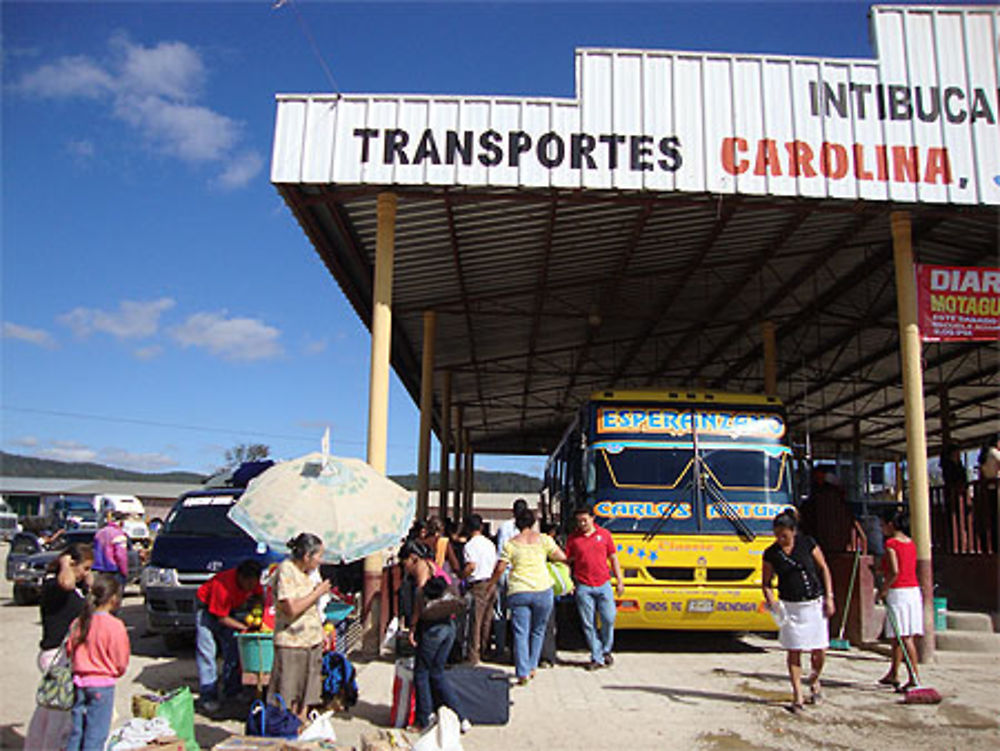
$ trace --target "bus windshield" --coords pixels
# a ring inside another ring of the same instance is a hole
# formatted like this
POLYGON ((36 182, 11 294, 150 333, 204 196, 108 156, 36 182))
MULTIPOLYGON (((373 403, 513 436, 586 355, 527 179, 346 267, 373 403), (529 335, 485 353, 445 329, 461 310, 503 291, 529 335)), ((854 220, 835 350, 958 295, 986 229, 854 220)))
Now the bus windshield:
POLYGON ((637 441, 595 444, 592 448, 588 490, 601 524, 611 531, 632 532, 733 532, 733 524, 725 516, 734 514, 758 531, 767 530, 771 519, 792 500, 787 448, 775 445, 704 444, 699 446, 697 463, 693 445, 637 441), (719 498, 733 510, 720 513, 719 498), (709 492, 696 493, 696 483, 700 480, 701 489, 709 492))

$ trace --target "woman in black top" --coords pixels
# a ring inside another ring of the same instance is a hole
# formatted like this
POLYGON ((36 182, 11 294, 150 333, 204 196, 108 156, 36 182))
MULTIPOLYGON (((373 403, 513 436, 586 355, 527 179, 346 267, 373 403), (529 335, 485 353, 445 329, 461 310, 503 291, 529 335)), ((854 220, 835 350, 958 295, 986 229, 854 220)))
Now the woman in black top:
POLYGON ((803 708, 803 697, 801 673, 801 653, 808 650, 811 654, 811 674, 805 682, 810 688, 810 703, 818 701, 821 695, 819 678, 825 662, 825 651, 829 644, 828 619, 835 611, 832 581, 830 573, 821 549, 811 537, 797 533, 797 521, 793 511, 781 512, 774 520, 773 525, 776 541, 764 551, 762 586, 766 602, 779 624, 779 640, 787 652, 787 666, 793 690, 793 703, 787 708, 796 713, 803 708), (777 574, 780 603, 776 599, 772 584, 777 574))
MULTIPOLYGON (((60 648, 72 622, 81 612, 92 577, 91 569, 94 558, 92 547, 86 544, 72 544, 52 564, 42 584, 40 611, 42 626, 42 636, 38 658, 38 669, 44 673, 52 662, 60 656, 60 648)), ((24 745, 25 751, 48 751, 65 747, 72 726, 71 713, 37 706, 30 721, 24 745)))

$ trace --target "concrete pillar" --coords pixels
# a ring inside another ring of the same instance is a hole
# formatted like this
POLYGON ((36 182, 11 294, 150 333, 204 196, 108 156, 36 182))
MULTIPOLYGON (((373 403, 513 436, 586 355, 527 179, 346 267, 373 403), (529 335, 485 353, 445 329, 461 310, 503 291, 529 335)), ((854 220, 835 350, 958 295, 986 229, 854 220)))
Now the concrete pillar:
POLYGON ((439 516, 443 520, 448 516, 449 482, 449 468, 451 436, 451 403, 452 375, 450 370, 446 370, 443 376, 442 393, 440 451, 439 490, 439 516))
MULTIPOLYGON (((396 203, 396 194, 387 192, 377 195, 376 257, 374 273, 372 310, 367 462, 377 471, 384 474, 386 470, 391 332, 391 314, 396 203)), ((377 611, 382 578, 383 558, 380 553, 365 557, 363 565, 363 650, 367 653, 377 653, 380 645, 379 623, 380 615, 377 611)))
POLYGON ((463 441, 463 445, 465 450, 465 460, 464 464, 465 478, 465 482, 463 494, 463 519, 467 518, 473 512, 474 500, 474 454, 469 435, 469 431, 465 430, 463 441))
POLYGON ((777 353, 775 327, 773 321, 763 321, 761 326, 764 360, 764 393, 768 396, 777 396, 777 353))
POLYGON ((940 383, 938 389, 938 394, 942 450, 951 443, 951 422, 949 392, 946 383, 940 383))
POLYGON ((422 518, 428 517, 429 505, 429 482, 430 460, 431 427, 433 407, 434 383, 434 359, 436 328, 435 311, 425 311, 423 317, 423 342, 420 409, 417 491, 417 517, 422 518))
POLYGON ((909 488, 909 507, 912 537, 917 547, 917 572, 923 596, 924 618, 924 638, 919 640, 921 662, 933 659, 935 647, 929 489, 927 461, 925 415, 921 358, 921 343, 917 312, 915 274, 912 249, 910 216, 908 212, 896 211, 891 214, 899 327, 900 331, 909 488))
POLYGON ((463 466, 464 444, 463 425, 464 409, 462 405, 458 405, 456 409, 455 437, 456 441, 455 451, 454 494, 454 519, 456 523, 460 523, 462 516, 463 466))

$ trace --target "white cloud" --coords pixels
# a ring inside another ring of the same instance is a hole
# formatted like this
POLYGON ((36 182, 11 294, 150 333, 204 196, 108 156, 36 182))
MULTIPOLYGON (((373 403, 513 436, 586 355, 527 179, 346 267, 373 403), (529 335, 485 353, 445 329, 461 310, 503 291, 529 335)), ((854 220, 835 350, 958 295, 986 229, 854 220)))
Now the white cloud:
POLYGON ((157 452, 144 452, 136 453, 120 448, 103 448, 99 455, 100 462, 113 466, 138 471, 156 471, 175 466, 177 462, 174 458, 166 454, 157 452))
POLYGON ((37 453, 39 457, 60 461, 73 462, 91 462, 97 460, 98 454, 95 450, 73 441, 53 441, 50 447, 43 449, 37 453))
POLYGON ((325 351, 328 346, 328 340, 324 338, 318 339, 306 338, 303 347, 306 354, 313 355, 319 354, 325 351))
POLYGON ((21 448, 35 448, 39 443, 37 437, 29 435, 20 436, 9 441, 9 445, 21 448))
POLYGON ((95 332, 108 333, 120 339, 149 337, 158 331, 160 315, 175 305, 174 299, 161 298, 156 300, 146 301, 122 301, 117 311, 110 312, 97 309, 78 307, 59 317, 60 322, 70 327, 78 336, 85 337, 95 332))
POLYGON ((2 329, 2 338, 22 341, 42 347, 50 349, 55 347, 56 343, 53 337, 45 330, 23 326, 9 322, 3 322, 2 329))
POLYGON ((239 126, 235 121, 206 107, 167 100, 156 96, 141 96, 127 95, 119 98, 115 106, 115 114, 121 119, 136 127, 153 146, 163 153, 191 162, 207 162, 225 159, 238 139, 239 126))
POLYGON ((225 359, 236 361, 252 361, 272 358, 281 355, 280 330, 253 318, 229 318, 226 311, 216 312, 204 312, 190 315, 184 323, 171 329, 169 334, 184 347, 199 347, 225 359))
POLYGON ((205 78, 204 64, 196 51, 182 42, 161 42, 152 48, 132 43, 126 36, 119 36, 112 40, 112 47, 122 54, 121 69, 117 84, 124 90, 183 101, 194 99, 200 94, 205 78))
POLYGON ((15 86, 15 90, 30 95, 46 98, 68 98, 72 97, 99 98, 107 95, 117 87, 113 76, 91 59, 85 56, 67 56, 45 65, 25 75, 15 86))
POLYGON ((240 154, 232 158, 226 165, 222 172, 214 181, 217 186, 225 190, 231 190, 242 188, 258 175, 263 165, 263 158, 255 151, 248 151, 240 154))
POLYGON ((133 351, 133 354, 137 359, 146 361, 154 359, 162 354, 163 350, 163 347, 158 345, 153 345, 151 346, 139 348, 133 351))
POLYGON ((181 41, 162 41, 150 47, 135 43, 119 34, 110 40, 108 57, 103 62, 87 56, 63 57, 27 73, 11 88, 26 95, 49 98, 84 98, 107 102, 112 116, 131 127, 157 152, 194 164, 217 164, 219 172, 211 183, 224 189, 244 188, 259 172, 264 161, 256 151, 240 149, 243 124, 199 102, 208 72, 197 50, 181 41))

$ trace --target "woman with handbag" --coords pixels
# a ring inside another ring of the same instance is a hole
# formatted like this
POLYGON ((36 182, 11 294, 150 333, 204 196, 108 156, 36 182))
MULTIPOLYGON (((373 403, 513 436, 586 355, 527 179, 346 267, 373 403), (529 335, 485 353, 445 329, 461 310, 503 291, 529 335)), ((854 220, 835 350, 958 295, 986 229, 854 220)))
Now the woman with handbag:
POLYGON ((464 715, 461 703, 445 672, 445 666, 456 637, 456 616, 462 609, 464 601, 442 576, 432 576, 417 593, 413 625, 409 633, 410 644, 415 647, 414 684, 416 695, 416 723, 419 728, 427 728, 435 722, 435 700, 453 710, 460 719, 460 729, 463 734, 471 728, 471 723, 464 715))
POLYGON ((554 606, 553 585, 546 563, 550 560, 564 563, 568 558, 552 537, 534 531, 535 515, 530 509, 518 513, 514 520, 519 533, 508 540, 504 545, 490 582, 490 592, 494 589, 508 566, 512 569, 508 582, 508 603, 511 610, 514 636, 514 659, 517 685, 526 685, 535 674, 539 664, 548 620, 554 606))
POLYGON ((312 575, 318 570, 324 548, 322 540, 313 534, 303 532, 288 542, 291 555, 279 564, 275 577, 276 619, 274 633, 275 656, 268 691, 268 702, 279 705, 278 694, 282 697, 289 707, 303 722, 306 718, 309 707, 321 703, 322 679, 322 653, 325 634, 320 613, 316 605, 320 598, 330 592, 331 584, 327 579, 316 584, 312 575))
POLYGON ((88 598, 80 615, 71 625, 67 642, 67 651, 70 656, 73 670, 73 682, 76 687, 76 701, 72 710, 72 730, 66 745, 66 751, 102 751, 106 743, 113 713, 115 683, 127 670, 130 654, 130 644, 124 623, 113 614, 121 606, 121 587, 116 576, 102 573, 96 575, 88 598))
MULTIPOLYGON (((92 578, 91 571, 94 559, 92 546, 84 544, 72 544, 52 562, 42 584, 40 602, 42 633, 37 663, 44 676, 54 664, 68 665, 63 644, 71 623, 82 611, 92 578)), ((63 748, 72 728, 72 720, 69 709, 61 709, 39 705, 32 716, 25 739, 25 751, 49 751, 63 748)))

